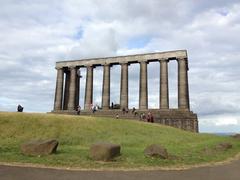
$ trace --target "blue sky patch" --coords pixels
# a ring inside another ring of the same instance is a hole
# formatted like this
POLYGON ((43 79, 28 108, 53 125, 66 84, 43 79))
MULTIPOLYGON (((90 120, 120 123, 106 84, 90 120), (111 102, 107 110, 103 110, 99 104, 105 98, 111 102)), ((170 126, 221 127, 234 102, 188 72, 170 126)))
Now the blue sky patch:
POLYGON ((127 48, 131 49, 136 48, 142 48, 144 47, 150 42, 151 38, 150 36, 137 36, 139 37, 134 37, 128 40, 127 44, 127 48))
POLYGON ((84 29, 80 27, 79 29, 78 27, 78 31, 73 35, 73 39, 78 40, 82 38, 84 30, 82 30, 84 29))

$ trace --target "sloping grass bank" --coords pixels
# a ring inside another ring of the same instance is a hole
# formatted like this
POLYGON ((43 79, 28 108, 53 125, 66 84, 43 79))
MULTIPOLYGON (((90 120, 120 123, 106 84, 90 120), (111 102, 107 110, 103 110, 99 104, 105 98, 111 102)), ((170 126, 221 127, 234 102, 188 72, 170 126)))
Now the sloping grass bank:
POLYGON ((222 161, 237 154, 240 150, 240 141, 229 137, 223 137, 206 134, 197 134, 157 124, 153 124, 134 121, 107 118, 80 116, 26 113, 14 113, 0 112, 0 162, 14 162, 40 164, 51 166, 77 167, 84 168, 119 168, 160 167, 189 165, 193 165, 201 163, 222 161), (30 157, 22 155, 19 148, 20 144, 26 141, 34 139, 48 139, 55 138, 60 142, 58 149, 58 153, 53 155, 40 157, 30 157), (89 158, 88 153, 89 146, 93 143, 100 141, 109 142, 120 144, 122 148, 121 153, 122 155, 113 162, 104 163, 100 162, 95 162, 89 158), (178 157, 171 160, 165 160, 148 158, 144 156, 143 151, 146 146, 154 143, 161 144, 165 146, 170 154, 178 157), (217 152, 213 154, 209 154, 203 153, 202 149, 206 147, 211 148, 221 142, 229 142, 233 144, 233 148, 225 152, 217 152))

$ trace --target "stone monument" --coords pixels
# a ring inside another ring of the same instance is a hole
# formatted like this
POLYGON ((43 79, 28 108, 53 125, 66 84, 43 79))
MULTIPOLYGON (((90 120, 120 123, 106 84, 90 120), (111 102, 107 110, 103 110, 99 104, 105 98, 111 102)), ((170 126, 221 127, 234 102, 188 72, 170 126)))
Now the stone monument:
MULTIPOLYGON (((135 63, 140 63, 139 98, 139 107, 137 110, 138 114, 151 112, 154 116, 154 121, 159 123, 194 132, 198 132, 198 122, 197 115, 190 111, 188 79, 188 59, 186 50, 178 50, 176 51, 158 52, 152 53, 123 56, 99 58, 76 60, 56 62, 57 75, 54 106, 53 113, 59 113, 76 114, 76 110, 79 103, 79 97, 80 77, 78 72, 80 68, 87 68, 86 79, 84 110, 80 113, 87 115, 91 113, 91 106, 93 99, 93 68, 97 66, 103 66, 102 104, 102 109, 98 111, 95 115, 104 116, 109 116, 114 117, 115 113, 120 114, 122 108, 128 108, 128 65, 135 63), (160 62, 160 96, 159 101, 160 107, 157 109, 148 109, 148 87, 147 68, 148 64, 155 61, 160 62), (110 108, 110 68, 115 65, 121 65, 120 106, 120 110, 114 110, 110 108), (170 109, 169 106, 168 72, 168 62, 176 60, 178 64, 178 109, 170 109)), ((119 115, 123 118, 137 118, 129 113, 128 115, 119 115)))

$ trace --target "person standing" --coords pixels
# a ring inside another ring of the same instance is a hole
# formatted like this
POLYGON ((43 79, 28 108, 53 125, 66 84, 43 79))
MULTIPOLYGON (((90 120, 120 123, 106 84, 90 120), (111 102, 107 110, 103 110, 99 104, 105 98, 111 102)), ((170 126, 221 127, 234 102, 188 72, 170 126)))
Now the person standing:
POLYGON ((133 114, 134 114, 136 110, 135 106, 134 108, 133 106, 132 113, 133 114))
POLYGON ((122 113, 125 114, 126 110, 124 106, 122 109, 122 113))
POLYGON ((23 107, 19 104, 17 107, 17 112, 23 112, 24 107, 23 107))
POLYGON ((151 122, 151 112, 148 112, 147 117, 147 122, 151 122))
POLYGON ((77 107, 77 114, 80 115, 81 110, 81 106, 79 104, 77 107))
POLYGON ((150 118, 150 122, 153 123, 154 123, 154 117, 152 113, 151 112, 150 118))

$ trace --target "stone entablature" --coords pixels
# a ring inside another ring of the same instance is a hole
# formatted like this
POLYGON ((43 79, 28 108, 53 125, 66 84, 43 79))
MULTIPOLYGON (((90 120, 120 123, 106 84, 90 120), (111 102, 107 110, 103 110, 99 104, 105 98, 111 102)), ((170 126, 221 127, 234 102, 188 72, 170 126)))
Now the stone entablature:
POLYGON ((129 63, 129 64, 134 63, 138 63, 144 61, 157 61, 166 59, 169 60, 183 59, 187 58, 187 51, 185 50, 179 50, 175 51, 159 52, 154 53, 140 54, 132 55, 120 56, 112 57, 98 58, 84 59, 78 60, 74 60, 62 61, 56 62, 56 68, 69 67, 74 66, 79 67, 96 66, 100 66, 106 64, 115 65, 113 64, 129 63))

